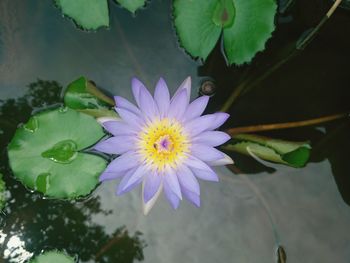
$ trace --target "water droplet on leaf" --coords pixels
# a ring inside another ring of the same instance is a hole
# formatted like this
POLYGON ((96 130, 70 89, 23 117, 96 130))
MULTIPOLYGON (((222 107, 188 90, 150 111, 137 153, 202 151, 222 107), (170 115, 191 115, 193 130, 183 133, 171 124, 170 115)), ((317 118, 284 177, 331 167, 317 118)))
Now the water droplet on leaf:
POLYGON ((68 108, 68 107, 63 106, 61 107, 60 107, 58 111, 61 113, 63 113, 67 112, 68 108))
POLYGON ((31 132, 35 132, 37 130, 38 126, 38 122, 36 117, 33 117, 29 119, 29 120, 23 127, 27 130, 31 132))
POLYGON ((45 194, 48 189, 50 185, 50 173, 43 173, 39 175, 38 176, 35 183, 35 190, 39 191, 45 194))
POLYGON ((75 142, 71 140, 65 140, 57 143, 52 147, 41 154, 42 157, 51 159, 52 161, 60 163, 69 163, 73 161, 76 158, 77 154, 77 146, 75 142))

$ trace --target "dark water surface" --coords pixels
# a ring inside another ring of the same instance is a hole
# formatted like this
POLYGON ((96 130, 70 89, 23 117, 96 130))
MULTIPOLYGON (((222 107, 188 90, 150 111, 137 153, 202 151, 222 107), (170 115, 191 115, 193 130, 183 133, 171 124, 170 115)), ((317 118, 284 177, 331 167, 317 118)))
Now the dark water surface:
MULTIPOLYGON (((153 0, 135 16, 111 3, 111 29, 101 29, 95 33, 87 33, 79 30, 54 7, 51 1, 31 0, 0 0, 0 97, 3 102, 0 106, 1 161, 0 168, 7 185, 9 202, 0 218, 0 262, 23 262, 44 250, 59 249, 79 258, 81 262, 132 262, 136 261, 170 263, 174 262, 209 263, 218 262, 265 263, 277 262, 276 250, 280 244, 285 248, 288 262, 348 262, 350 258, 350 209, 349 120, 343 120, 320 126, 270 133, 266 135, 293 140, 311 140, 314 148, 312 160, 305 168, 297 169, 276 165, 268 168, 247 157, 235 155, 236 169, 241 174, 234 174, 224 167, 217 169, 221 183, 201 183, 202 207, 198 209, 183 201, 178 211, 173 211, 162 197, 147 217, 142 215, 140 189, 119 197, 114 196, 115 182, 109 182, 99 186, 89 197, 81 201, 69 202, 42 199, 39 194, 30 192, 14 179, 7 164, 6 147, 18 124, 27 121, 33 110, 59 102, 62 88, 83 74, 111 93, 131 98, 130 82, 131 76, 138 76, 152 89, 159 77, 163 75, 173 92, 188 74, 193 78, 193 97, 195 97, 202 78, 211 77, 216 81, 217 91, 211 102, 210 111, 218 110, 232 90, 244 79, 268 70, 277 56, 284 57, 283 50, 306 30, 316 25, 329 6, 329 1, 297 1, 289 14, 278 16, 278 29, 267 45, 267 51, 259 55, 250 66, 227 67, 217 47, 204 65, 193 60, 179 48, 170 15, 170 1, 153 0)), ((307 119, 350 110, 349 79, 350 39, 350 11, 338 10, 318 36, 306 49, 237 101, 230 110, 231 117, 228 127, 307 119)))

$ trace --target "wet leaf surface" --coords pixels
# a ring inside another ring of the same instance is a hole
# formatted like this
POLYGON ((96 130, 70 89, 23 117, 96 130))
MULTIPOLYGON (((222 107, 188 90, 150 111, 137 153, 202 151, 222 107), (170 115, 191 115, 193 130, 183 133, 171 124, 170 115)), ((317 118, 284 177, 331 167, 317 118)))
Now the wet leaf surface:
POLYGON ((80 78, 70 83, 65 91, 64 96, 64 104, 68 107, 95 117, 109 116, 113 117, 117 116, 114 110, 111 110, 111 107, 114 106, 114 101, 95 86, 92 82, 88 80, 84 77, 80 77, 80 78))
POLYGON ((229 64, 242 64, 250 61, 254 57, 256 53, 265 49, 265 43, 270 37, 275 28, 274 21, 277 6, 275 0, 255 0, 251 1, 239 0, 229 1, 207 0, 206 1, 198 0, 191 1, 185 0, 174 0, 174 11, 175 25, 181 45, 194 57, 206 59, 209 54, 223 33, 224 50, 229 64))
POLYGON ((214 47, 220 36, 222 30, 220 26, 216 25, 213 20, 214 12, 218 2, 214 0, 204 1, 197 1, 177 0, 173 2, 174 8, 174 21, 178 37, 181 44, 190 55, 204 59, 206 59, 209 54, 214 47))
POLYGON ((225 149, 241 153, 247 155, 251 155, 251 153, 264 160, 287 165, 294 167, 302 167, 306 164, 309 159, 311 148, 310 144, 307 142, 294 142, 282 140, 279 140, 261 136, 249 134, 239 134, 234 137, 234 141, 224 148, 225 149))
POLYGON ((42 112, 35 115, 24 125, 17 130, 8 148, 8 153, 10 164, 16 178, 20 180, 24 185, 31 189, 39 191, 50 197, 59 198, 74 198, 89 194, 96 186, 98 182, 98 176, 102 172, 106 165, 106 161, 102 158, 98 156, 82 152, 81 151, 97 142, 104 134, 99 124, 91 117, 73 110, 66 108, 61 108, 42 112))
POLYGON ((108 5, 107 0, 73 0, 75 1, 67 0, 55 0, 56 5, 61 9, 64 14, 71 18, 81 27, 87 30, 95 30, 103 26, 109 26, 109 16, 108 5))
POLYGON ((75 262, 74 258, 71 257, 62 252, 56 251, 48 251, 38 256, 34 259, 29 262, 30 263, 73 263, 75 262))
POLYGON ((117 2, 122 6, 128 10, 133 13, 135 13, 136 10, 144 6, 146 1, 144 0, 114 0, 117 2))

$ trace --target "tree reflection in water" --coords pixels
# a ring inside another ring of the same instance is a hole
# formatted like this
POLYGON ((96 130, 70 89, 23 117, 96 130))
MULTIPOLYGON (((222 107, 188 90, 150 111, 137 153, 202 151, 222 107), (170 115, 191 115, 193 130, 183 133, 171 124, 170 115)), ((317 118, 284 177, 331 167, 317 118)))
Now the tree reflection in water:
POLYGON ((56 104, 61 103, 60 95, 63 88, 56 82, 52 81, 37 80, 36 82, 29 84, 27 93, 23 96, 16 99, 9 99, 5 101, 0 101, 0 172, 3 173, 7 188, 9 199, 0 218, 0 262, 22 262, 33 256, 40 254, 44 250, 56 249, 65 251, 69 254, 77 256, 81 262, 99 262, 103 263, 116 262, 127 263, 136 260, 143 261, 143 249, 147 244, 141 239, 142 233, 137 232, 130 236, 125 227, 121 226, 111 235, 105 232, 103 224, 99 225, 91 222, 91 215, 96 214, 108 215, 109 211, 101 210, 99 196, 90 197, 77 201, 64 201, 43 199, 40 194, 30 192, 12 177, 6 154, 6 147, 13 135, 18 125, 27 121, 31 115, 33 111, 56 104))

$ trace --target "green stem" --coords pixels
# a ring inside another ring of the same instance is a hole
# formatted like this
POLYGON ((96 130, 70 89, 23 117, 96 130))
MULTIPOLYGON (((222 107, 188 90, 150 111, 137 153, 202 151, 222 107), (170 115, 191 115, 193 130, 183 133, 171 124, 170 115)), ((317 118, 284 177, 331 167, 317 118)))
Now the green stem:
POLYGON ((342 1, 343 0, 336 0, 329 10, 326 14, 314 29, 310 31, 306 37, 301 40, 303 41, 297 42, 296 48, 299 50, 304 50, 307 45, 312 41, 321 28, 325 23, 332 15, 342 1))
POLYGON ((265 79, 278 69, 292 58, 301 51, 305 49, 307 45, 311 42, 327 20, 331 17, 334 12, 342 1, 343 0, 336 0, 332 6, 316 27, 308 33, 308 35, 299 42, 298 40, 294 49, 290 53, 290 54, 275 63, 272 67, 265 71, 259 76, 250 81, 251 78, 243 82, 236 88, 234 90, 223 106, 220 111, 227 112, 229 109, 238 98, 238 97, 254 87, 259 83, 265 79))
POLYGON ((337 114, 316 118, 302 121, 290 122, 283 123, 265 124, 250 126, 241 127, 233 128, 226 130, 227 133, 232 136, 242 133, 251 133, 264 131, 275 130, 294 128, 301 127, 310 126, 327 122, 333 121, 335 120, 344 118, 349 117, 349 113, 339 113, 341 114, 337 114))

